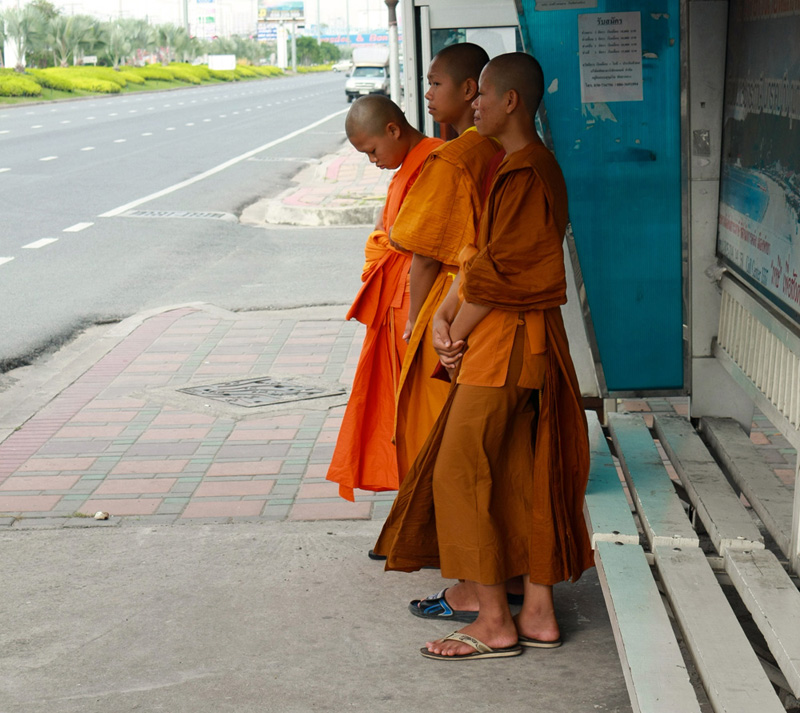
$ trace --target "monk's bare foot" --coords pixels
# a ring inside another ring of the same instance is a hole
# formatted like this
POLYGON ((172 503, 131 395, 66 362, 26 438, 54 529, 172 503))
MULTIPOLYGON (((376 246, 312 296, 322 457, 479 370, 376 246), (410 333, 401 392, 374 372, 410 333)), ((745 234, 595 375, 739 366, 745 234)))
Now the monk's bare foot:
POLYGON ((520 611, 514 618, 515 625, 520 636, 538 640, 544 642, 554 642, 560 639, 560 633, 554 609, 552 586, 531 583, 526 577, 525 586, 525 597, 523 605, 520 611))
POLYGON ((462 611, 478 611, 479 605, 477 594, 473 585, 471 582, 459 581, 455 585, 448 587, 445 594, 445 598, 448 604, 452 609, 462 611))
MULTIPOLYGON (((499 649, 514 646, 518 640, 518 635, 513 620, 509 617, 503 620, 488 621, 486 617, 482 622, 480 617, 475 622, 460 629, 459 633, 466 634, 475 638, 493 649, 499 649)), ((456 656, 474 653, 475 649, 470 645, 457 641, 440 639, 435 641, 427 642, 426 647, 432 653, 449 656, 456 656)))

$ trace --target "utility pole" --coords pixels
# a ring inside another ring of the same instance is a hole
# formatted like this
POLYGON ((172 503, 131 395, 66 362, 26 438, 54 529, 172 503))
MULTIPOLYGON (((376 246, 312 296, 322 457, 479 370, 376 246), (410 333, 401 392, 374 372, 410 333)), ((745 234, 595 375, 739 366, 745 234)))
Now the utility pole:
POLYGON ((322 33, 321 30, 320 7, 320 0, 316 0, 316 8, 317 36, 317 40, 318 44, 321 43, 321 37, 322 33))
POLYGON ((182 3, 183 14, 184 28, 187 34, 190 34, 189 22, 188 5, 188 0, 183 0, 182 3))
POLYGON ((390 94, 392 101, 399 105, 400 101, 399 53, 398 30, 396 8, 399 0, 384 0, 388 10, 389 38, 389 63, 390 85, 390 94))
POLYGON ((296 39, 297 25, 294 19, 291 22, 291 39, 292 61, 292 70, 295 74, 297 70, 297 52, 296 39))

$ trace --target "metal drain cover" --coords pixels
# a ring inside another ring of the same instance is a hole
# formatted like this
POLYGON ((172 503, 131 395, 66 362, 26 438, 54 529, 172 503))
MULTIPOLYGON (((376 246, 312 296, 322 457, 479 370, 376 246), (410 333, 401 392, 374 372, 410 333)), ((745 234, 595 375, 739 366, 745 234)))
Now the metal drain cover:
POLYGON ((262 377, 219 384, 178 389, 180 392, 219 401, 238 406, 250 408, 344 395, 347 389, 341 387, 327 388, 290 381, 282 381, 268 377, 262 377))
POLYGON ((122 214, 122 217, 145 218, 178 218, 201 219, 236 221, 236 216, 230 213, 213 211, 193 211, 155 210, 131 210, 122 214))

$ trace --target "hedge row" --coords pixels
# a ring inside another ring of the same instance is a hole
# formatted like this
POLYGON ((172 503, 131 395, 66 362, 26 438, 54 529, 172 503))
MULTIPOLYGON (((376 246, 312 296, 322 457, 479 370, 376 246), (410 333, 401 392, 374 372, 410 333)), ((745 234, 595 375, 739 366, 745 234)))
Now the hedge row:
POLYGON ((40 85, 31 79, 23 76, 4 74, 0 76, 0 96, 10 97, 37 96, 41 95, 42 89, 40 85))
MULTIPOLYGON (((23 76, 12 69, 0 68, 0 96, 40 96, 43 87, 64 92, 118 93, 129 84, 145 85, 147 81, 180 82, 195 85, 210 81, 235 81, 254 78, 280 76, 284 74, 283 70, 274 66, 257 66, 237 65, 235 70, 211 70, 206 66, 172 62, 169 66, 149 65, 142 67, 125 67, 119 70, 108 67, 78 66, 72 67, 55 67, 43 69, 29 69, 23 76)), ((298 72, 303 73, 330 70, 330 64, 311 67, 298 67, 298 72)))

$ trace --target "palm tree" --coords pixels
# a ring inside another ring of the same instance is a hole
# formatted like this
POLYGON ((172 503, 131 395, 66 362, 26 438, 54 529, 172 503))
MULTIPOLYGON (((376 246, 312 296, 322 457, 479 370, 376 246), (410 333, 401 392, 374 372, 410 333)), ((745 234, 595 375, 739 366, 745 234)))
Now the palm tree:
POLYGON ((62 67, 67 67, 71 59, 76 64, 81 61, 85 48, 94 43, 95 27, 95 19, 86 15, 75 15, 71 16, 57 15, 46 24, 46 40, 53 54, 55 64, 62 67))
POLYGON ((25 71, 26 61, 26 55, 35 49, 43 34, 43 20, 41 12, 34 6, 29 5, 21 9, 12 7, 0 13, 0 27, 4 27, 4 49, 14 48, 16 52, 16 71, 21 73, 25 71))
POLYGON ((111 22, 104 25, 102 29, 102 36, 104 47, 104 53, 112 65, 114 69, 118 69, 121 63, 127 60, 131 57, 133 49, 133 45, 126 29, 121 22, 111 22))

